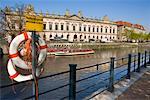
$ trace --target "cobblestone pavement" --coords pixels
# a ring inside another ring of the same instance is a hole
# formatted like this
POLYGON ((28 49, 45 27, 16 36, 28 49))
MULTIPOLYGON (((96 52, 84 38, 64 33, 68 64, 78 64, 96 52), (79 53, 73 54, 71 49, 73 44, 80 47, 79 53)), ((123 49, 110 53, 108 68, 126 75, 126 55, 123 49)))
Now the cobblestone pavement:
POLYGON ((148 72, 144 73, 144 75, 137 81, 126 90, 123 94, 119 96, 116 100, 150 100, 150 71, 146 71, 148 72))

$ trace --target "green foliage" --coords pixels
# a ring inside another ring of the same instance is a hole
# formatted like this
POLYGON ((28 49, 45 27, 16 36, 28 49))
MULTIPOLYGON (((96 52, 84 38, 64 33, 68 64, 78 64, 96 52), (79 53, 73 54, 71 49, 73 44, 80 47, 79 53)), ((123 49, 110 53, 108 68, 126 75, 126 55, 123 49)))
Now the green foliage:
POLYGON ((124 33, 122 33, 124 37, 125 35, 127 39, 134 40, 150 40, 150 32, 149 34, 143 33, 137 33, 133 31, 135 30, 130 30, 126 29, 125 28, 124 33))

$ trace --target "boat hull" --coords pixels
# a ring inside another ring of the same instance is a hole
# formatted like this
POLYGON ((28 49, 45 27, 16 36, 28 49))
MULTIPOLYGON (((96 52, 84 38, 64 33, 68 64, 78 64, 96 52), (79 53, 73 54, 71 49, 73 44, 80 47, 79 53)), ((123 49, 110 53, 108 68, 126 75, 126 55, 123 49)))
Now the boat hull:
POLYGON ((88 51, 86 52, 63 52, 55 53, 55 56, 68 56, 79 55, 92 54, 95 52, 93 51, 88 51))

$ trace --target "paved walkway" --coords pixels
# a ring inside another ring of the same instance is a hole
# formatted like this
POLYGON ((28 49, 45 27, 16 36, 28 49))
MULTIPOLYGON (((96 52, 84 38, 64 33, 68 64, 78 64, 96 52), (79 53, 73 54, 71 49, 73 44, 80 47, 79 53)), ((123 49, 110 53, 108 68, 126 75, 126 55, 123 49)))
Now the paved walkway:
POLYGON ((146 71, 148 72, 145 72, 143 76, 137 81, 128 88, 123 94, 119 96, 116 100, 150 100, 150 71, 146 71))
POLYGON ((92 100, 150 100, 150 65, 148 65, 147 68, 141 68, 141 72, 140 73, 136 72, 131 73, 131 79, 129 80, 130 79, 125 79, 114 85, 114 92, 112 92, 112 93, 106 90, 100 94, 94 97, 92 100))

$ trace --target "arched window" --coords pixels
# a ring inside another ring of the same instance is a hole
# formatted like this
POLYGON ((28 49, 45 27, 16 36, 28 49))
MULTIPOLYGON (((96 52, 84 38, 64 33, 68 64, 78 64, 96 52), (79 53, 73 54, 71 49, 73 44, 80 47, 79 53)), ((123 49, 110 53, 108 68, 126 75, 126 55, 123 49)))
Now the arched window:
POLYGON ((101 40, 103 37, 104 36, 101 36, 101 40))
POLYGON ((84 39, 86 39, 86 36, 84 36, 84 39))
POLYGON ((92 37, 95 38, 95 36, 92 37))

